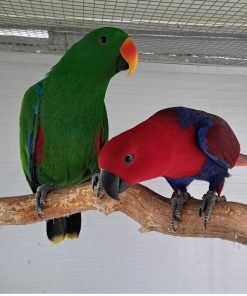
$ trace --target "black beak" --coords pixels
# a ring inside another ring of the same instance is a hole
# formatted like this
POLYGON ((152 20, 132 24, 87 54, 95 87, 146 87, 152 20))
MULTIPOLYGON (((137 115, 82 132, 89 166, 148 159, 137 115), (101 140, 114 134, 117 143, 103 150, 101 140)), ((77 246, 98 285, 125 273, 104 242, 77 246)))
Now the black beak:
POLYGON ((118 61, 117 68, 117 72, 124 71, 129 69, 129 65, 125 59, 123 58, 121 54, 120 55, 118 61))
POLYGON ((120 179, 119 176, 105 170, 101 170, 100 176, 100 180, 103 188, 106 193, 112 198, 117 200, 119 199, 118 194, 119 193, 123 192, 128 188, 128 184, 120 179))

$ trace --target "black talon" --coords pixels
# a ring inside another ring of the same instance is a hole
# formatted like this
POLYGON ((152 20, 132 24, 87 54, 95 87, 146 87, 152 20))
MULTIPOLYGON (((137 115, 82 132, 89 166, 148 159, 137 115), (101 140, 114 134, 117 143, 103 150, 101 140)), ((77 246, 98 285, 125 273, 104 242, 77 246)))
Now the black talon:
POLYGON ((173 231, 176 232, 177 226, 177 222, 181 222, 181 217, 183 205, 190 197, 190 194, 186 192, 178 192, 176 193, 174 192, 171 198, 172 211, 171 224, 173 231))
POLYGON ((101 176, 100 171, 99 173, 95 173, 92 177, 91 182, 93 191, 94 190, 95 190, 96 187, 96 196, 97 198, 101 196, 100 195, 102 191, 102 187, 101 176))
POLYGON ((202 204, 199 210, 199 213, 200 217, 204 217, 204 227, 206 230, 208 223, 209 223, 212 212, 213 209, 216 201, 226 201, 226 200, 225 196, 219 196, 216 192, 210 191, 207 192, 207 193, 203 195, 202 202, 202 204))
POLYGON ((98 183, 99 179, 99 177, 100 173, 95 173, 92 177, 91 181, 92 189, 94 190, 98 183))
POLYGON ((36 205, 36 211, 39 216, 43 216, 43 212, 45 205, 45 201, 47 194, 51 191, 55 189, 55 187, 53 185, 43 184, 37 188, 37 191, 35 195, 36 205))
POLYGON ((175 220, 170 222, 172 223, 171 224, 173 232, 176 232, 177 228, 177 224, 175 220))

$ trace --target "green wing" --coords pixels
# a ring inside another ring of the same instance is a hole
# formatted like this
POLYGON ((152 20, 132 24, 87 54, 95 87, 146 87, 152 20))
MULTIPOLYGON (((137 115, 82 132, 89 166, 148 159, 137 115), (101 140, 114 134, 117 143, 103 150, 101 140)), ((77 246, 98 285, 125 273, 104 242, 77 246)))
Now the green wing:
POLYGON ((105 144, 108 140, 108 120, 107 116, 106 107, 104 103, 103 111, 103 115, 99 131, 96 137, 95 149, 93 153, 92 152, 92 157, 90 165, 90 174, 83 182, 86 180, 91 179, 92 176, 99 171, 98 162, 98 155, 100 151, 105 144))
POLYGON ((36 180, 34 166, 34 156, 35 142, 37 134, 39 123, 39 113, 40 103, 42 91, 42 84, 43 83, 39 82, 27 90, 24 96, 22 103, 20 115, 20 122, 19 120, 20 128, 20 151, 22 166, 25 176, 33 192, 35 192, 38 185, 36 180))

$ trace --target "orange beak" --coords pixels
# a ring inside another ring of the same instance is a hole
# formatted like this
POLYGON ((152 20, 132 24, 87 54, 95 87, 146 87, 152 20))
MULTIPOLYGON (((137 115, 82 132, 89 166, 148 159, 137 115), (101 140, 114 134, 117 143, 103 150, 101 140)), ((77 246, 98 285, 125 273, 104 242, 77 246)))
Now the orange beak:
POLYGON ((135 70, 137 66, 138 60, 138 50, 134 42, 129 38, 127 38, 123 43, 120 48, 120 52, 123 58, 125 59, 129 66, 128 76, 129 76, 134 73, 135 70))

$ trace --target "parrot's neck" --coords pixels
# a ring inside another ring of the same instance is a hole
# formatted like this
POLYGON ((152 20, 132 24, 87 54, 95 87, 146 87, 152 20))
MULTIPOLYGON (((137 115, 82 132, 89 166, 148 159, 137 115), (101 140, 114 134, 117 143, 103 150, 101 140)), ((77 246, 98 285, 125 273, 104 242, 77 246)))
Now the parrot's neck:
POLYGON ((95 75, 89 75, 83 72, 79 73, 75 72, 65 72, 61 73, 56 71, 51 71, 47 77, 46 82, 48 86, 50 91, 54 92, 54 96, 51 95, 50 97, 59 99, 58 94, 58 89, 63 99, 63 103, 66 103, 66 100, 69 104, 78 105, 76 104, 82 105, 82 102, 86 106, 88 105, 103 104, 105 96, 106 90, 109 84, 110 78, 104 77, 105 78, 99 77, 96 72, 95 75))
POLYGON ((51 125, 54 124, 63 126, 65 121, 70 128, 80 125, 85 127, 89 125, 93 128, 97 129, 103 119, 105 110, 104 101, 106 91, 109 81, 108 79, 97 81, 96 77, 82 76, 78 76, 73 73, 63 73, 60 75, 55 75, 51 72, 44 83, 44 96, 42 97, 41 108, 41 113, 42 121, 47 122, 51 125))

